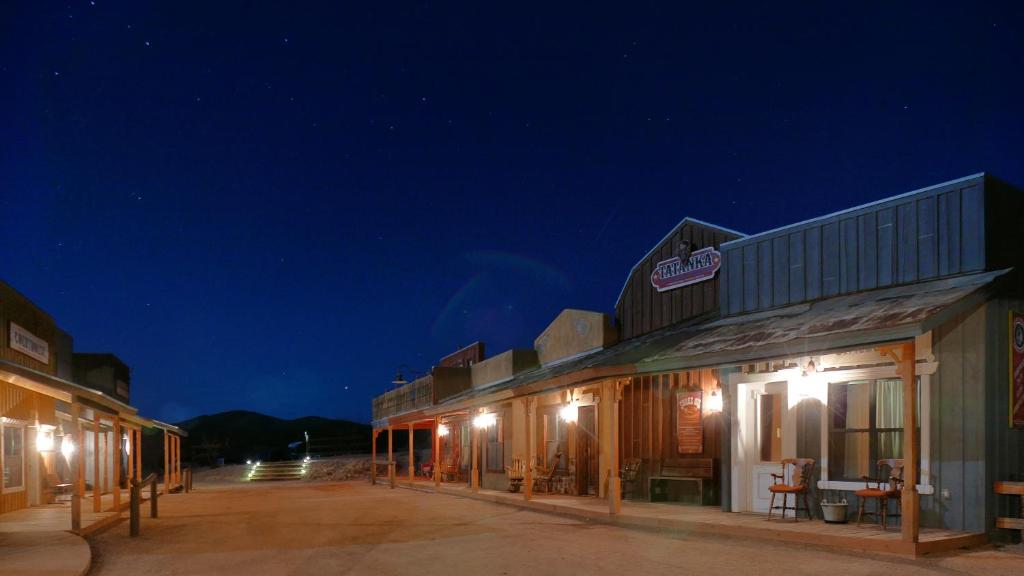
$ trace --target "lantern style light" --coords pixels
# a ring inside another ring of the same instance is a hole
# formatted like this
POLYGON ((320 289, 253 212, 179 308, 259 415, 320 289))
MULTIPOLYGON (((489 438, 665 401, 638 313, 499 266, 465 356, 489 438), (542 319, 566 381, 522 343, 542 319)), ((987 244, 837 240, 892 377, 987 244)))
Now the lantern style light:
POLYGON ((71 458, 75 451, 75 447, 72 438, 70 434, 64 434, 62 438, 60 450, 62 455, 64 456, 66 460, 70 461, 71 458))
POLYGON ((54 450, 54 440, 52 431, 45 430, 37 424, 36 447, 39 452, 49 452, 54 450))
POLYGON ((723 409, 723 399, 720 390, 716 388, 712 390, 707 402, 707 408, 710 413, 721 413, 723 409))
POLYGON ((578 419, 578 412, 579 405, 574 399, 562 407, 559 412, 561 418, 568 423, 575 423, 578 419))
POLYGON ((449 436, 450 430, 447 424, 442 424, 438 425, 437 432, 438 436, 444 437, 449 436))
POLYGON ((488 428, 496 423, 496 415, 493 413, 482 413, 473 418, 473 423, 474 427, 479 429, 488 428))

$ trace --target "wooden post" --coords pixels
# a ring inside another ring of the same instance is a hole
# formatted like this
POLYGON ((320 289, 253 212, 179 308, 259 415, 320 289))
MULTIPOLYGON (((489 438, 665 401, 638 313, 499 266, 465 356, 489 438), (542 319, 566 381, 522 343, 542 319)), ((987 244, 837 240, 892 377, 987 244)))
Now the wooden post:
POLYGON ((525 434, 526 444, 526 465, 524 477, 524 499, 529 501, 532 497, 534 468, 536 461, 536 444, 535 440, 536 430, 536 397, 528 397, 523 399, 526 408, 525 412, 526 422, 525 434))
POLYGON ((119 437, 127 432, 126 444, 128 459, 127 458, 125 473, 129 488, 130 488, 130 480, 134 479, 134 464, 135 460, 134 431, 131 427, 123 427, 121 434, 117 439, 119 446, 123 438, 119 437))
POLYGON ((388 430, 388 475, 390 488, 395 488, 396 480, 396 474, 393 450, 393 428, 389 423, 388 430))
POLYGON ((168 431, 164 429, 164 494, 170 494, 170 488, 171 478, 170 475, 170 436, 168 431))
POLYGON ((65 432, 65 438, 61 441, 67 441, 66 437, 70 434, 72 444, 75 449, 72 453, 68 464, 72 472, 71 530, 76 533, 81 532, 81 485, 82 481, 80 463, 81 465, 83 446, 79 416, 80 412, 80 405, 75 397, 71 398, 71 414, 70 429, 65 432))
POLYGON ((158 518, 158 500, 157 481, 157 477, 154 475, 150 484, 150 488, 151 492, 150 496, 151 508, 151 518, 158 518))
POLYGON ((409 453, 408 474, 410 484, 414 482, 415 478, 414 449, 414 424, 410 423, 408 426, 409 438, 409 444, 408 449, 409 453))
POLYGON ((480 428, 472 424, 471 441, 472 458, 471 479, 471 487, 473 492, 479 492, 480 487, 479 466, 478 468, 480 440, 480 428))
POLYGON ((441 451, 441 437, 439 433, 441 422, 441 417, 435 417, 433 431, 433 465, 432 474, 435 487, 440 486, 440 473, 441 451))
POLYGON ((174 436, 175 444, 175 482, 174 480, 175 487, 181 485, 181 437, 176 435, 174 436))
POLYGON ((377 465, 376 452, 377 438, 379 430, 375 428, 372 431, 371 452, 371 456, 370 479, 371 485, 375 485, 376 481, 376 473, 377 465))
POLYGON ((134 468, 135 472, 135 478, 141 481, 143 479, 142 458, 142 454, 143 434, 141 426, 135 431, 136 442, 134 448, 135 460, 135 464, 134 468))
POLYGON ((102 503, 102 488, 100 480, 101 465, 99 435, 99 413, 93 410, 93 448, 94 452, 93 457, 94 470, 93 479, 93 512, 100 512, 102 503))
POLYGON ((112 509, 120 514, 120 506, 121 486, 120 482, 121 472, 121 452, 122 448, 121 435, 122 435, 119 417, 115 416, 113 419, 113 428, 112 432, 113 436, 116 440, 113 453, 114 459, 113 465, 114 489, 112 496, 112 509))
POLYGON ((905 464, 903 471, 904 482, 901 497, 901 538, 904 543, 915 544, 919 541, 920 501, 917 489, 918 435, 916 356, 915 342, 911 341, 905 343, 879 347, 878 351, 883 355, 891 357, 894 362, 903 387, 903 453, 905 464))
POLYGON ((609 387, 610 394, 609 421, 610 442, 608 452, 610 463, 608 485, 609 513, 614 514, 621 513, 621 493, 619 471, 619 404, 622 382, 615 381, 609 387))
POLYGON ((108 464, 112 464, 108 455, 111 450, 110 440, 108 431, 102 434, 103 441, 102 444, 102 460, 103 492, 110 492, 111 485, 110 478, 111 474, 108 471, 108 464))
POLYGON ((131 537, 135 537, 139 535, 140 527, 140 513, 141 487, 138 482, 133 479, 129 482, 130 490, 130 529, 129 533, 131 537))

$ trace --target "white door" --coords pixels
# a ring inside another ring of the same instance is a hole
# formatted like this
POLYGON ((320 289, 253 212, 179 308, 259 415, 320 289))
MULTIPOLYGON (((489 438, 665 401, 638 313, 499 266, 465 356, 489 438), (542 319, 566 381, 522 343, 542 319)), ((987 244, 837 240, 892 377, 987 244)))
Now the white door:
POLYGON ((745 429, 741 431, 743 444, 746 448, 743 455, 746 461, 747 479, 747 493, 744 499, 746 503, 744 511, 768 513, 771 499, 769 487, 773 482, 772 474, 780 473, 784 447, 784 423, 787 419, 786 383, 769 383, 749 385, 748 406, 742 423, 745 429))

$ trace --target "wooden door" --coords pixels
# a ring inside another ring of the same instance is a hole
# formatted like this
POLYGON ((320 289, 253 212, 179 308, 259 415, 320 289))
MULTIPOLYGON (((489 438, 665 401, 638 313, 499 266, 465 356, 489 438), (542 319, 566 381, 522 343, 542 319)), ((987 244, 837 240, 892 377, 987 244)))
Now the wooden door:
POLYGON ((580 406, 578 416, 577 445, 576 449, 577 459, 577 495, 597 495, 599 478, 598 465, 598 454, 596 405, 580 406))

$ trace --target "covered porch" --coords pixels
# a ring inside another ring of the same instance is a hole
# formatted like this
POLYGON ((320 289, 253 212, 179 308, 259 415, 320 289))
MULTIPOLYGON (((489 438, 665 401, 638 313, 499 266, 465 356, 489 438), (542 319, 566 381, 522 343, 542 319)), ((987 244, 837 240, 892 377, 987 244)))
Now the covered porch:
POLYGON ((877 524, 867 523, 861 526, 828 524, 819 519, 794 521, 790 518, 768 520, 766 515, 757 513, 731 513, 709 506, 688 506, 666 503, 653 503, 638 501, 622 501, 619 513, 612 513, 605 501, 587 497, 556 494, 536 494, 529 500, 505 491, 483 489, 476 491, 466 486, 446 483, 438 486, 421 482, 399 482, 398 486, 432 493, 471 498, 542 512, 564 515, 601 523, 628 527, 690 532, 727 537, 742 537, 842 549, 918 556, 984 544, 987 536, 981 534, 938 529, 922 528, 917 542, 909 543, 903 540, 898 530, 882 530, 877 524))

